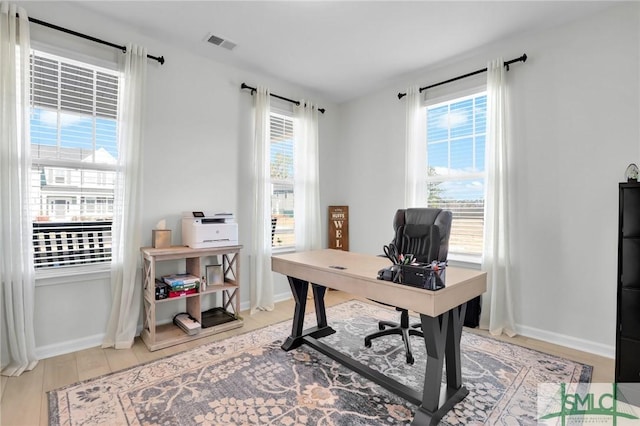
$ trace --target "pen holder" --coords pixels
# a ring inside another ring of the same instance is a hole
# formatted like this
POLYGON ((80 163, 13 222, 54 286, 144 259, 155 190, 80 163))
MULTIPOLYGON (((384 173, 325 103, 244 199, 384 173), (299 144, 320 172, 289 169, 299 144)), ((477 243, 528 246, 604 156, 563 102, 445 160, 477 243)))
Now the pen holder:
POLYGON ((429 290, 438 290, 445 287, 446 262, 440 262, 436 264, 438 265, 426 264, 400 265, 401 271, 401 283, 407 285, 423 288, 429 290))

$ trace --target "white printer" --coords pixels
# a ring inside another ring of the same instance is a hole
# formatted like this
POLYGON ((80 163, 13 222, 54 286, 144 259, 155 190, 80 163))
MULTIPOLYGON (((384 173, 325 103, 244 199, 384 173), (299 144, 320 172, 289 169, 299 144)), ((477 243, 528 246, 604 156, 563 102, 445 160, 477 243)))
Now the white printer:
POLYGON ((238 244, 238 227, 233 214, 229 213, 189 212, 184 212, 182 219, 182 234, 183 244, 192 248, 205 248, 231 246, 238 244))

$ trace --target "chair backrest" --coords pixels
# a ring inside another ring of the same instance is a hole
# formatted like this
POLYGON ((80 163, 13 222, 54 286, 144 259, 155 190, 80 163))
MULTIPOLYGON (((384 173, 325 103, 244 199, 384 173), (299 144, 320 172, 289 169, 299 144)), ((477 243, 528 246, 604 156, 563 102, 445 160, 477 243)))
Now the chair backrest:
POLYGON ((400 209, 396 212, 393 225, 395 233, 394 242, 402 252, 415 254, 418 261, 430 262, 431 260, 446 261, 448 256, 449 238, 451 229, 452 217, 451 211, 433 208, 412 208, 408 209, 400 209), (439 239, 439 244, 434 243, 439 239))
POLYGON ((439 228, 435 225, 411 224, 406 224, 398 227, 394 242, 400 253, 405 254, 412 254, 417 262, 428 263, 438 259, 439 255, 440 239, 439 228))

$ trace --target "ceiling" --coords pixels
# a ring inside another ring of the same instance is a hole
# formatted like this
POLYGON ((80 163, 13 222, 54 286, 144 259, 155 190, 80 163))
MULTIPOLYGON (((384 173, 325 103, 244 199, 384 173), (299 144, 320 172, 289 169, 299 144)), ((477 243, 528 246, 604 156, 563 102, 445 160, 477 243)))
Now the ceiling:
POLYGON ((218 61, 277 78, 313 91, 329 101, 341 103, 382 87, 401 76, 455 57, 467 54, 482 46, 512 37, 543 30, 599 11, 614 4, 610 1, 334 1, 147 1, 134 2, 86 1, 75 4, 121 22, 152 38, 218 61), (210 32, 238 44, 232 51, 204 42, 210 32))

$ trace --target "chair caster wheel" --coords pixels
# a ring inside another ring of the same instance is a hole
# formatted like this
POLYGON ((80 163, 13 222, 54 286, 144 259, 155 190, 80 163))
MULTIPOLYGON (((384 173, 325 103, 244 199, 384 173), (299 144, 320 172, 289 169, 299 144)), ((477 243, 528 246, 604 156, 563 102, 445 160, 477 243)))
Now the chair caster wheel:
POLYGON ((406 360, 407 364, 413 365, 414 364, 414 360, 413 356, 409 355, 407 355, 406 360))
POLYGON ((378 324, 378 327, 380 331, 386 330, 385 329, 385 325, 381 324, 378 324))
POLYGON ((370 348, 371 348, 372 345, 370 340, 366 339, 365 338, 365 343, 364 341, 365 347, 370 348))

